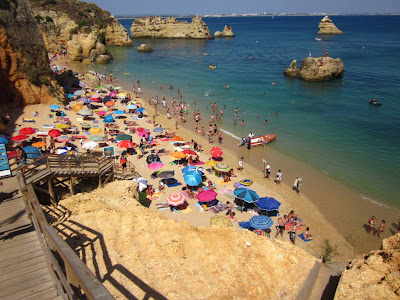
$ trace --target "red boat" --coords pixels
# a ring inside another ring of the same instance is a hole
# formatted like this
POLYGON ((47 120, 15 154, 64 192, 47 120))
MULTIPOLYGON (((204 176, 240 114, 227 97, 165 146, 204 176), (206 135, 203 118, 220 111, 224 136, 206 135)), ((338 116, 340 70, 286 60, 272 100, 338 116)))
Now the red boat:
MULTIPOLYGON (((252 147, 256 146, 263 145, 267 144, 276 140, 276 135, 265 135, 261 136, 253 137, 251 140, 251 145, 252 147)), ((247 138, 242 138, 241 142, 237 145, 240 146, 242 146, 246 144, 247 140, 247 138)))

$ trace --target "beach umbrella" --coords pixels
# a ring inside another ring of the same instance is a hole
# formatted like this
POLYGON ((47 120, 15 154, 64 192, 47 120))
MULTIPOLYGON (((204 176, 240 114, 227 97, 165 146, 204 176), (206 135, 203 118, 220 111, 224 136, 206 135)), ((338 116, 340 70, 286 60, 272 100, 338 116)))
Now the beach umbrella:
POLYGON ((78 112, 79 111, 83 108, 83 104, 82 103, 78 103, 76 104, 72 107, 72 108, 74 112, 78 112))
POLYGON ((28 138, 30 137, 26 135, 18 135, 11 138, 12 141, 22 141, 27 139, 28 138))
POLYGON ((61 135, 61 131, 57 129, 53 129, 49 131, 48 134, 50 137, 59 137, 61 135))
POLYGON ((55 104, 54 104, 50 106, 50 109, 53 110, 59 110, 60 108, 60 106, 55 104))
POLYGON ((110 123, 115 122, 115 121, 112 115, 107 115, 109 116, 106 116, 104 120, 103 121, 103 122, 108 123, 110 123))
POLYGON ((210 201, 215 200, 218 194, 213 190, 202 190, 204 191, 200 191, 196 197, 200 202, 206 202, 210 201))
POLYGON ((221 148, 217 147, 213 147, 210 152, 213 157, 217 158, 221 157, 223 153, 221 148))
POLYGON ((250 189, 244 188, 236 188, 233 192, 233 193, 237 199, 238 198, 246 202, 251 203, 252 203, 258 200, 259 199, 259 195, 254 191, 250 189))
POLYGON ((39 148, 44 147, 47 145, 46 142, 41 141, 39 142, 33 143, 32 146, 35 147, 39 148))
POLYGON ((60 129, 65 129, 70 127, 70 125, 62 123, 58 124, 55 126, 55 128, 60 129))
POLYGON ((136 130, 138 132, 145 131, 147 130, 141 127, 138 127, 136 130))
POLYGON ((164 131, 165 130, 161 127, 157 127, 153 129, 153 132, 156 133, 160 133, 164 131))
POLYGON ((174 142, 179 141, 184 141, 182 137, 178 136, 174 136, 172 139, 172 141, 176 141, 174 142))
POLYGON ((123 148, 133 148, 135 145, 136 144, 128 140, 123 140, 117 143, 117 145, 118 147, 123 148))
POLYGON ((63 117, 67 116, 66 115, 64 111, 62 111, 60 116, 63 117))
POLYGON ((115 110, 117 111, 113 111, 113 114, 118 115, 125 114, 125 112, 121 110, 115 110))
POLYGON ((84 82, 80 81, 79 84, 80 87, 85 87, 87 84, 84 82))
POLYGON ((122 87, 120 86, 118 86, 113 89, 118 90, 122 89, 122 87))
POLYGON ((97 89, 99 89, 99 90, 104 88, 104 86, 102 85, 98 86, 97 89))
POLYGON ((91 112, 88 108, 83 108, 77 112, 79 114, 83 116, 88 116, 92 114, 92 110, 91 112))
POLYGON ((118 94, 117 93, 116 91, 112 91, 109 95, 110 97, 114 97, 118 94))
POLYGON ((228 172, 230 168, 230 166, 224 163, 216 163, 214 167, 215 170, 222 172, 228 172))
POLYGON ((184 203, 185 201, 185 195, 184 197, 183 193, 171 193, 167 198, 167 203, 172 206, 178 206, 184 203))
POLYGON ((105 104, 105 106, 110 107, 114 105, 115 103, 112 101, 107 101, 105 104))
POLYGON ((195 151, 187 149, 183 150, 183 153, 190 155, 196 155, 197 153, 195 151))
POLYGON ((202 175, 199 173, 195 171, 190 171, 184 174, 184 179, 185 183, 186 183, 190 186, 198 186, 202 181, 202 175))
POLYGON ((186 158, 186 154, 181 151, 176 151, 169 154, 171 155, 171 156, 175 158, 186 158))
POLYGON ((123 98, 127 96, 127 94, 125 93, 119 93, 118 92, 117 97, 123 97, 123 98))
POLYGON ((101 95, 98 93, 94 93, 96 94, 91 95, 92 100, 93 99, 100 98, 101 95))
POLYGON ((136 110, 137 113, 141 113, 145 111, 145 108, 140 108, 136 110))
POLYGON ((148 137, 148 135, 149 135, 147 131, 143 130, 145 131, 142 131, 138 132, 138 135, 141 137, 146 136, 144 137, 148 137))
POLYGON ((149 165, 150 164, 154 162, 160 161, 160 157, 156 154, 153 153, 151 154, 148 156, 147 156, 146 161, 149 165))
POLYGON ((241 180, 239 183, 243 186, 247 186, 245 187, 250 186, 253 184, 253 181, 249 179, 243 179, 245 180, 241 180))
POLYGON ((94 127, 89 129, 89 133, 94 134, 98 134, 102 133, 102 130, 99 128, 94 127))
POLYGON ((82 148, 86 150, 90 150, 95 148, 98 147, 98 143, 93 141, 91 141, 84 143, 82 146, 82 148))
POLYGON ((145 189, 147 188, 147 180, 144 178, 142 177, 138 177, 140 178, 136 178, 132 180, 138 182, 138 187, 140 192, 141 192, 145 189))
POLYGON ((19 130, 19 132, 20 134, 25 135, 29 135, 34 133, 37 131, 34 128, 30 127, 26 127, 19 130))
POLYGON ((67 97, 69 99, 74 97, 74 94, 68 94, 67 97))
POLYGON ((108 88, 112 88, 114 86, 110 84, 107 84, 106 87, 108 88))
POLYGON ((117 134, 116 140, 122 141, 125 140, 132 140, 132 136, 131 135, 123 134, 119 134, 118 136, 117 134))
POLYGON ((85 92, 83 90, 78 90, 74 92, 74 95, 76 96, 80 96, 85 92))
POLYGON ((158 178, 172 178, 174 176, 175 172, 173 171, 160 171, 152 173, 152 176, 158 178))
POLYGON ((8 139, 4 138, 6 137, 1 136, 0 139, 0 144, 7 144, 8 143, 8 139))
POLYGON ((281 203, 274 198, 270 197, 262 197, 264 198, 260 198, 257 202, 253 203, 262 210, 272 211, 273 210, 279 210, 281 203))
POLYGON ((137 108, 137 106, 133 104, 131 104, 126 107, 131 110, 132 110, 137 108))
POLYGON ((61 149, 57 149, 56 152, 57 155, 62 155, 67 153, 68 151, 68 150, 64 148, 59 148, 61 149))
POLYGON ((14 158, 18 156, 18 154, 16 150, 14 150, 7 153, 8 160, 9 159, 10 159, 14 158))
POLYGON ((253 216, 249 221, 251 227, 256 229, 260 229, 261 230, 270 228, 273 224, 273 220, 269 217, 263 215, 259 215, 257 216, 253 216))
POLYGON ((165 165, 161 162, 157 161, 158 162, 154 162, 147 165, 149 166, 146 166, 150 169, 154 170, 162 168, 165 165))
POLYGON ((211 227, 224 228, 234 227, 233 226, 232 222, 228 217, 219 215, 215 215, 210 219, 209 223, 211 227))
POLYGON ((27 158, 32 159, 33 159, 37 158, 41 156, 39 149, 33 146, 27 146, 23 148, 23 149, 27 155, 27 158))
POLYGON ((99 111, 98 110, 97 115, 102 116, 106 114, 106 111, 99 111))
POLYGON ((97 142, 103 141, 104 139, 104 137, 97 135, 93 135, 88 138, 91 140, 97 142))
POLYGON ((203 175, 205 174, 205 170, 203 168, 190 165, 186 166, 186 167, 182 169, 182 173, 186 173, 190 171, 195 171, 203 175))
POLYGON ((209 161, 205 162, 205 165, 209 166, 214 167, 216 163, 216 161, 212 160, 207 160, 209 161))

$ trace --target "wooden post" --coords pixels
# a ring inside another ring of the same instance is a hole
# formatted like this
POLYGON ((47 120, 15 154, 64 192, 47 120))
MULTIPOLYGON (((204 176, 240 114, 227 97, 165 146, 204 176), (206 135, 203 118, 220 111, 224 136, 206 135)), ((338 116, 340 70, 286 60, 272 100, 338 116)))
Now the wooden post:
POLYGON ((48 189, 50 197, 50 200, 53 206, 56 206, 57 205, 56 202, 54 191, 52 183, 52 179, 51 175, 49 175, 48 180, 48 189))
POLYGON ((99 188, 102 187, 102 182, 100 170, 99 160, 100 159, 96 158, 98 170, 99 184, 98 188, 99 186, 99 188))
POLYGON ((261 160, 263 161, 263 170, 264 178, 266 178, 266 160, 265 159, 261 160))

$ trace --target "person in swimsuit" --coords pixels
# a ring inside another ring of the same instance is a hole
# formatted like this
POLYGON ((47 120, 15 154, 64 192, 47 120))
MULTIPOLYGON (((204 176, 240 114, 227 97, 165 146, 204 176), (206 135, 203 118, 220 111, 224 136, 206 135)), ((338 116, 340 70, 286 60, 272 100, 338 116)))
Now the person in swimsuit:
POLYGON ((381 238, 381 234, 383 233, 386 226, 386 224, 385 220, 382 220, 377 231, 373 234, 376 235, 378 235, 379 238, 381 238))
POLYGON ((303 234, 303 238, 307 240, 311 240, 313 239, 311 234, 309 232, 309 228, 308 226, 304 232, 303 230, 302 236, 303 234))
MULTIPOLYGON (((283 233, 285 230, 285 226, 284 222, 282 218, 278 218, 278 226, 276 226, 277 231, 275 237, 276 239, 278 235, 281 234, 281 238, 283 238, 283 233)), ((287 217, 286 214, 285 217, 287 217)))
POLYGON ((367 233, 369 233, 375 228, 376 222, 376 217, 374 216, 372 216, 371 219, 368 220, 368 228, 367 233))
POLYGON ((296 234, 297 228, 297 223, 295 222, 293 222, 290 228, 289 234, 290 240, 294 245, 295 243, 296 234))

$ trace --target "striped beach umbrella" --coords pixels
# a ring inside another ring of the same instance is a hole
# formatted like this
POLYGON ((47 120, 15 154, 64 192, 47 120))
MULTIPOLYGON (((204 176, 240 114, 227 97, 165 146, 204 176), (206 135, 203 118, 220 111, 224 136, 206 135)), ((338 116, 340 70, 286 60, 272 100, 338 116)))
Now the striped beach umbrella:
POLYGON ((255 202, 256 201, 260 198, 258 194, 254 191, 250 189, 246 188, 236 188, 233 192, 233 193, 237 199, 238 198, 246 202, 251 203, 255 202))
POLYGON ((185 201, 185 196, 181 193, 171 193, 167 198, 167 202, 169 205, 176 206, 183 204, 185 201))
POLYGON ((211 227, 224 228, 233 227, 232 221, 228 218, 226 216, 216 215, 217 216, 213 216, 210 220, 209 223, 211 227))
POLYGON ((228 172, 230 168, 230 166, 224 163, 217 163, 216 165, 215 163, 214 169, 218 171, 224 172, 228 172))
POLYGON ((104 137, 97 135, 93 135, 88 138, 91 140, 97 142, 103 141, 104 139, 104 137))
POLYGON ((270 228, 273 224, 273 220, 269 217, 263 215, 259 215, 257 216, 253 216, 249 221, 251 227, 257 229, 263 230, 264 229, 270 228))

